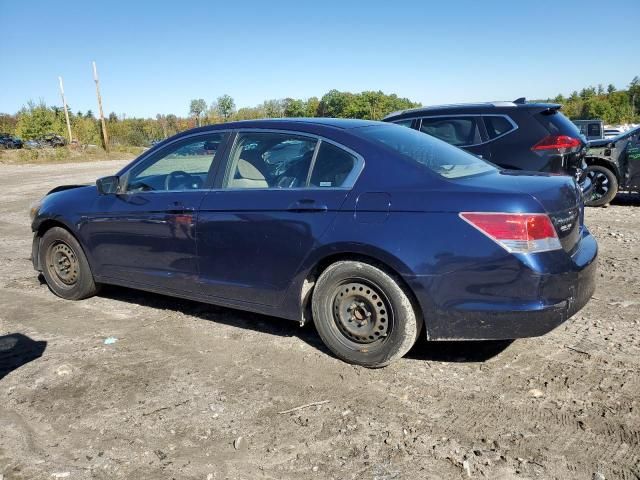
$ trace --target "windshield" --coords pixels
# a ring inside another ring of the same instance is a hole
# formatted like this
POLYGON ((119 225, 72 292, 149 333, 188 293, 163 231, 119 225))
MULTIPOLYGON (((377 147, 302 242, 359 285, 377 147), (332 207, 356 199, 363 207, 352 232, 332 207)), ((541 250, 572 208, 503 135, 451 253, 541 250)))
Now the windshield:
POLYGON ((406 127, 390 124, 384 125, 358 128, 358 131, 363 137, 385 145, 424 166, 442 177, 450 179, 480 174, 497 170, 497 168, 477 157, 424 133, 406 127))

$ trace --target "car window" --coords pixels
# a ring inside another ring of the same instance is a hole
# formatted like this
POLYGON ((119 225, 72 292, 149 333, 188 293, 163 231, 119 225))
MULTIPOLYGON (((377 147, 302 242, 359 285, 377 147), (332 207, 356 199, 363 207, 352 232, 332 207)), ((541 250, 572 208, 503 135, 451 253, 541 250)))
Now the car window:
POLYGON ((441 117, 423 118, 421 121, 420 131, 421 131, 446 142, 452 145, 459 146, 472 145, 481 143, 481 139, 477 123, 479 117, 473 117, 441 117))
POLYGON ((399 120, 392 122, 395 123, 395 124, 407 127, 411 127, 412 123, 413 123, 413 119, 402 119, 404 120, 399 120))
POLYGON ((514 129, 514 127, 510 121, 506 117, 500 116, 483 116, 487 133, 490 139, 496 138, 514 129))
POLYGON ((315 148, 319 140, 295 134, 263 132, 248 132, 239 134, 230 157, 230 169, 226 184, 226 188, 256 189, 272 188, 276 189, 305 187, 315 148))
POLYGON ((592 137, 590 136, 595 136, 597 137, 601 135, 601 131, 600 126, 599 124, 588 124, 587 132, 587 136, 592 137))
POLYGON ((135 167, 127 174, 125 191, 129 192, 144 191, 181 191, 196 190, 204 188, 208 174, 219 147, 222 143, 224 134, 213 134, 168 146, 150 159, 135 167))
POLYGON ((359 134, 365 138, 384 145, 438 174, 443 177, 451 179, 465 177, 495 171, 497 168, 481 159, 449 144, 414 130, 389 124, 382 126, 374 126, 357 129, 359 134))
POLYGON ((341 148, 322 140, 320 145, 314 165, 309 184, 310 187, 326 188, 349 187, 354 179, 352 173, 355 173, 355 169, 358 163, 357 157, 341 148))

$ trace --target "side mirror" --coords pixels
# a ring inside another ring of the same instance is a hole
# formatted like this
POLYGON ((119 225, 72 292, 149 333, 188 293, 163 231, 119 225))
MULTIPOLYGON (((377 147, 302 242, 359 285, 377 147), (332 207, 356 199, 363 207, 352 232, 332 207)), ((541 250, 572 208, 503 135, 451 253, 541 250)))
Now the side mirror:
POLYGON ((115 194, 119 192, 120 182, 120 178, 117 176, 108 176, 106 177, 99 178, 96 182, 97 189, 99 194, 102 195, 115 194))

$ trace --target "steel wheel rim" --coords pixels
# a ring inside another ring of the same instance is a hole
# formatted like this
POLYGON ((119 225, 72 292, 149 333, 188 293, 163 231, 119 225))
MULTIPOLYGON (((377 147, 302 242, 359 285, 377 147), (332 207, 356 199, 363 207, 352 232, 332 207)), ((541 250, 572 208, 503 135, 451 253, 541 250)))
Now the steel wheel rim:
POLYGON ((604 197, 608 192, 610 187, 609 183, 609 179, 606 174, 599 171, 590 171, 589 176, 593 185, 593 197, 598 198, 598 199, 604 197))
POLYGON ((69 287, 73 286, 77 282, 79 275, 79 263, 76 253, 66 243, 59 241, 50 246, 47 253, 47 266, 51 277, 58 283, 64 286, 69 287))
POLYGON ((360 350, 366 347, 384 342, 389 335, 393 327, 394 317, 390 302, 380 287, 362 279, 349 279, 344 281, 336 288, 332 297, 332 313, 333 323, 343 344, 351 348, 360 350))

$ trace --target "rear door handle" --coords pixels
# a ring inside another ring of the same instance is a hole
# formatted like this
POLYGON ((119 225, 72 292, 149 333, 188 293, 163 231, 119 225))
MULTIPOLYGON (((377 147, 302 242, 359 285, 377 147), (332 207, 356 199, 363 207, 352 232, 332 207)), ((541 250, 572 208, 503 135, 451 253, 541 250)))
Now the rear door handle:
POLYGON ((302 199, 296 201, 289 205, 288 210, 298 212, 326 212, 329 208, 325 205, 319 203, 312 199, 302 199))

